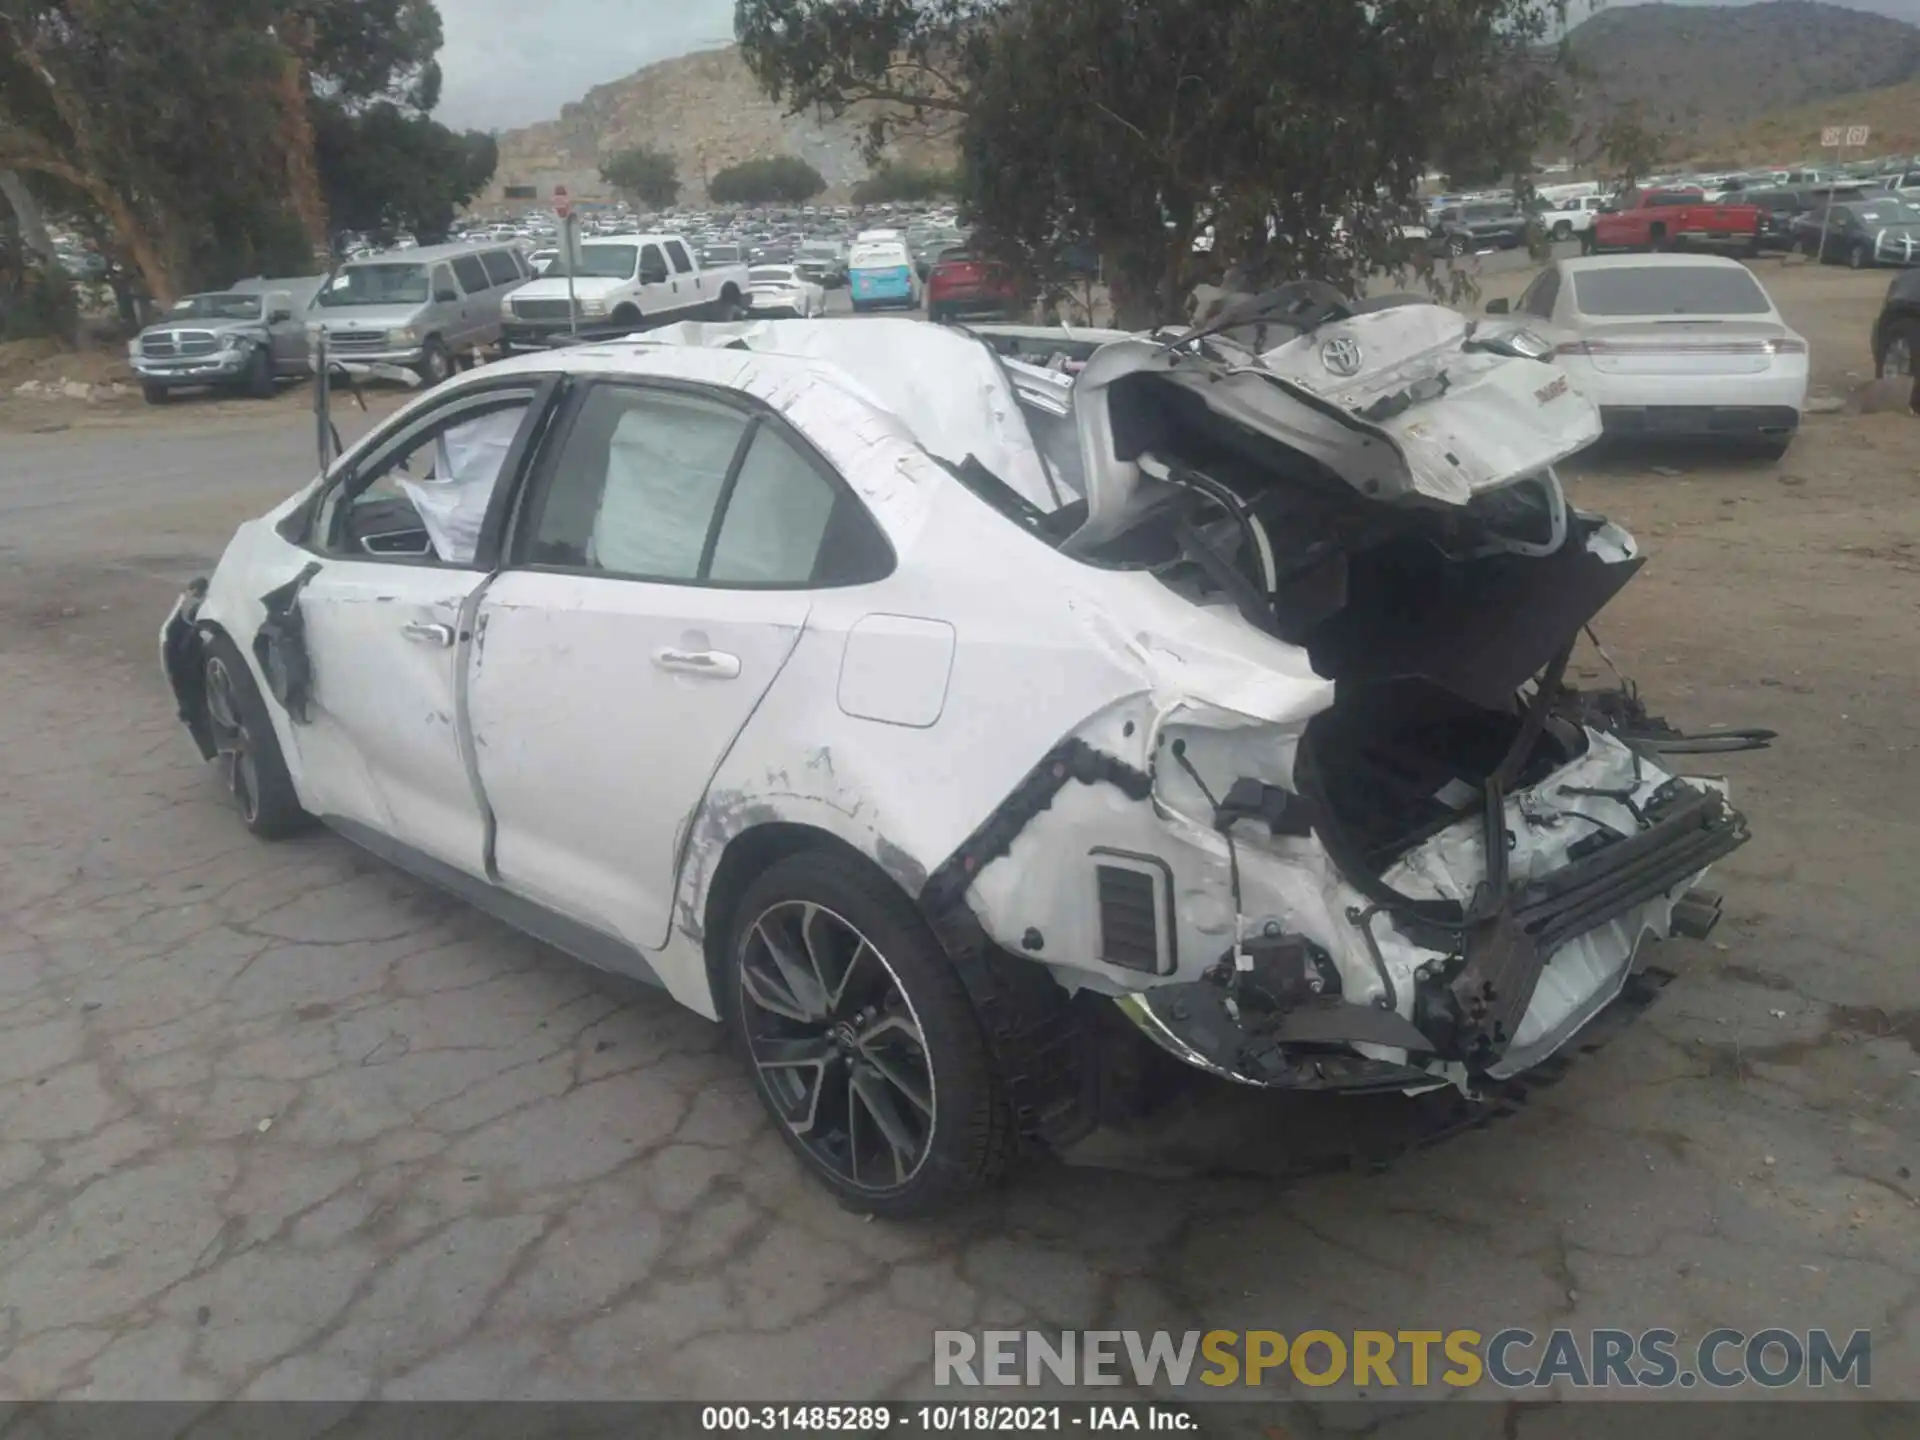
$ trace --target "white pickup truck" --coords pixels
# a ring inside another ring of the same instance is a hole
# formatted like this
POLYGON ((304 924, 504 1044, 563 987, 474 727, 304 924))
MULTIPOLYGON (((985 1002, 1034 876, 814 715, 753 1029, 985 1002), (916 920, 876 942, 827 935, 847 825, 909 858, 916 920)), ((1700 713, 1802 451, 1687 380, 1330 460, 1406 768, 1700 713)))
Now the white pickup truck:
POLYGON ((1595 194, 1565 199, 1538 213, 1538 221, 1551 240, 1559 241, 1590 233, 1595 218, 1607 202, 1606 197, 1595 194))
MULTIPOLYGON (((738 319, 745 315, 749 268, 744 264, 703 266, 697 252, 678 234, 629 234, 582 238, 571 287, 582 331, 601 332, 690 319, 738 319)), ((515 290, 501 302, 502 351, 546 347, 553 338, 570 331, 569 285, 563 254, 540 277, 515 290)))

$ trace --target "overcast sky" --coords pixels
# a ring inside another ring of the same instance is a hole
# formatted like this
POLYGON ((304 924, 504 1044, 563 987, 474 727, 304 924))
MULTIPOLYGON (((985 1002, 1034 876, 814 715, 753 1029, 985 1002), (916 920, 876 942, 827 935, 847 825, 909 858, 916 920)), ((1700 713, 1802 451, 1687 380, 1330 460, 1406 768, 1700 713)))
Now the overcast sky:
MULTIPOLYGON (((446 79, 438 118, 456 128, 509 129, 557 116, 562 104, 581 98, 590 87, 620 78, 656 61, 732 41, 733 0, 438 0, 446 34, 441 59, 446 79)), ((1839 0, 1847 4, 1920 23, 1920 0, 1839 0)))

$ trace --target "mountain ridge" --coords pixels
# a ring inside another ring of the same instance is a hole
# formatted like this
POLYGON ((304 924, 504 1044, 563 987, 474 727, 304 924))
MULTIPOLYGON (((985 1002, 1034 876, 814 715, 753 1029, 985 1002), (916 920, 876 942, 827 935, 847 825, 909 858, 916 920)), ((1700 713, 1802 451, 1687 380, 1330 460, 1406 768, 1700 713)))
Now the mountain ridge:
MULTIPOLYGON (((1780 152, 1754 155, 1755 161, 1797 159, 1817 152, 1819 135, 1766 128, 1768 116, 1797 117, 1858 92, 1880 92, 1920 79, 1920 27, 1881 14, 1810 0, 1766 0, 1756 4, 1711 6, 1656 3, 1604 7, 1569 32, 1566 43, 1588 75, 1570 87, 1570 108, 1578 134, 1591 136, 1605 117, 1624 106, 1667 137, 1675 153, 1704 154, 1729 137, 1780 152)), ((733 163, 782 153, 796 155, 817 167, 829 183, 827 198, 840 201, 867 172, 861 149, 867 117, 857 111, 842 117, 786 114, 784 105, 766 98, 733 45, 690 52, 593 88, 554 119, 499 135, 500 164, 486 200, 501 201, 507 186, 531 187, 542 197, 563 183, 578 197, 605 194, 597 166, 611 153, 639 142, 661 146, 677 160, 687 200, 704 201, 706 178, 733 163)), ((895 158, 917 163, 950 164, 954 155, 950 136, 919 137, 898 147, 895 158)))

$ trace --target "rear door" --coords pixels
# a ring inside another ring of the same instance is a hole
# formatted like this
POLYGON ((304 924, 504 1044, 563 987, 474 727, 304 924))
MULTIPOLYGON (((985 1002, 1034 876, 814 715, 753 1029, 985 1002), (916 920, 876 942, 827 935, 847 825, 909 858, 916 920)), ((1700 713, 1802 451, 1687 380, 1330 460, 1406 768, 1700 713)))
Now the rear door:
POLYGON ((706 295, 701 273, 683 243, 677 239, 670 239, 664 242, 664 248, 674 280, 676 297, 684 309, 688 305, 702 303, 706 295))
POLYGON ((806 622, 815 585, 843 581, 884 550, 871 521, 836 475, 785 425, 700 388, 605 382, 580 390, 526 492, 508 565, 480 601, 469 691, 477 767, 496 825, 494 857, 501 884, 645 950, 664 945, 682 844, 715 770, 786 664, 806 622))
POLYGON ((668 315, 694 303, 691 293, 684 296, 680 293, 680 282, 673 272, 659 243, 650 242, 642 246, 639 263, 642 314, 649 317, 668 315))

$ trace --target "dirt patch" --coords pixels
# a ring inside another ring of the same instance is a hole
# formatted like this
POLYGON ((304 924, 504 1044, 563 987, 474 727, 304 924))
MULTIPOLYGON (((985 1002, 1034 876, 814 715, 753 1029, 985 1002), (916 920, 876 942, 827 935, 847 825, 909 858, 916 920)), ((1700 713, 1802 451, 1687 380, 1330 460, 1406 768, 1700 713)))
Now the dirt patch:
POLYGON ((88 347, 75 349, 55 340, 37 339, 0 342, 0 390, 16 391, 20 385, 72 382, 91 385, 132 384, 133 376, 124 348, 88 347))

